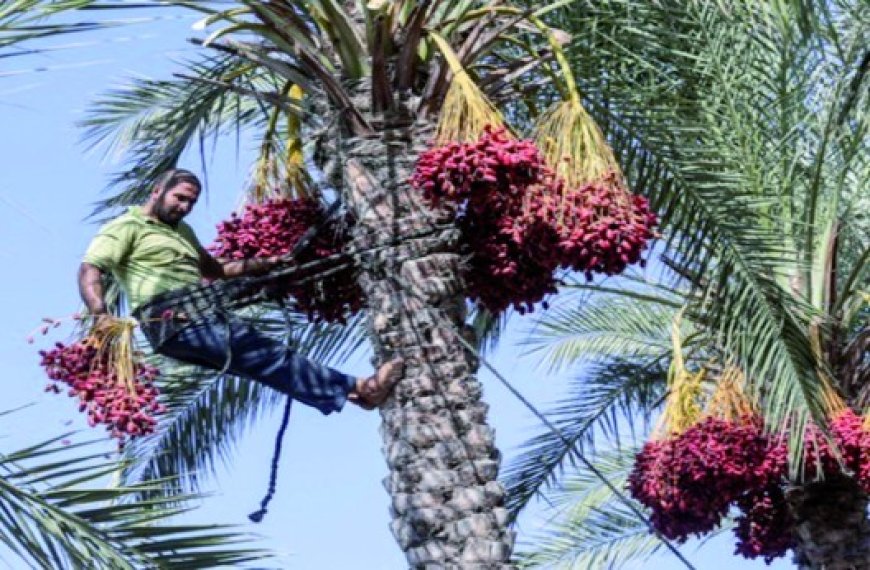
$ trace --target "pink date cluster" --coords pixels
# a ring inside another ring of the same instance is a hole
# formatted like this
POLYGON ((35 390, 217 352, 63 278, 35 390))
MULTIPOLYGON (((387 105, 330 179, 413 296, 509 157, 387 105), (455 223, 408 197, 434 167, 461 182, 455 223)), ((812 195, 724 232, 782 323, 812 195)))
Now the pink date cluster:
MULTIPOLYGON (((309 199, 275 198, 260 204, 247 205, 241 215, 233 213, 230 219, 219 223, 216 241, 209 248, 216 257, 231 259, 263 258, 287 255, 309 228, 316 226, 320 228, 311 243, 301 251, 295 259, 295 264, 302 264, 328 257, 341 252, 349 238, 348 225, 324 221, 325 213, 319 202, 309 199)), ((307 275, 294 274, 286 283, 280 284, 283 293, 292 298, 295 307, 314 321, 344 322, 347 315, 360 311, 365 298, 357 284, 352 267, 316 279, 313 271, 307 275)))
MULTIPOLYGON (((762 557, 768 562, 785 554, 793 545, 793 519, 786 504, 784 492, 788 467, 786 443, 765 434, 760 418, 746 416, 737 421, 714 418, 706 418, 680 434, 665 439, 647 442, 637 457, 628 481, 628 490, 633 497, 651 510, 651 523, 665 537, 682 542, 692 535, 703 535, 717 528, 732 506, 739 510, 734 531, 737 538, 736 552, 748 558, 762 557)), ((870 491, 870 432, 864 428, 862 418, 849 409, 831 419, 830 428, 843 460, 843 466, 865 491, 870 491)), ((806 469, 809 476, 818 466, 828 475, 842 472, 833 450, 823 441, 819 429, 811 425, 807 433, 806 469)))
POLYGON ((451 142, 420 154, 411 182, 431 203, 446 204, 455 209, 465 251, 472 255, 464 275, 469 297, 494 313, 512 306, 520 312, 530 310, 547 295, 556 291, 555 271, 559 268, 583 271, 590 280, 594 273, 615 274, 637 262, 652 237, 657 218, 644 198, 631 195, 614 172, 578 188, 570 188, 547 166, 541 153, 531 141, 514 139, 503 129, 488 128, 477 141, 467 143, 451 142))
POLYGON ((126 441, 153 433, 157 423, 155 416, 165 411, 165 407, 158 402, 159 390, 153 383, 159 372, 157 368, 141 362, 133 362, 134 377, 129 386, 120 380, 105 356, 97 350, 89 338, 70 344, 56 343, 53 349, 40 351, 41 363, 51 381, 45 390, 60 394, 62 385, 66 385, 68 395, 79 399, 79 411, 86 412, 90 427, 103 425, 118 442, 119 450, 123 449, 126 441))

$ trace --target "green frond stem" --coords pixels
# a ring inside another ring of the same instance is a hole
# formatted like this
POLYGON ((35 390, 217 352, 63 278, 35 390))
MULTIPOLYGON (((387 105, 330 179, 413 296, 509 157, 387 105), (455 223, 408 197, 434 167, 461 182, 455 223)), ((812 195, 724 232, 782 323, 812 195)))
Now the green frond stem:
MULTIPOLYGON (((311 178, 305 168, 302 137, 302 121, 300 116, 293 114, 286 114, 287 126, 286 163, 286 179, 288 186, 294 189, 298 197, 310 196, 312 191, 311 178)), ((289 97, 301 107, 304 92, 300 86, 294 84, 288 93, 289 97)))
POLYGON ((432 20, 431 27, 435 29, 439 29, 441 34, 446 37, 450 37, 454 30, 466 22, 473 21, 496 14, 520 16, 524 19, 539 18, 549 13, 571 4, 577 0, 560 0, 536 8, 522 9, 515 6, 503 5, 493 2, 482 8, 471 8, 474 2, 459 2, 464 5, 464 9, 457 10, 457 13, 449 17, 445 17, 432 20))
POLYGON ((486 98, 462 66, 456 54, 444 38, 431 30, 429 35, 438 47, 449 66, 452 76, 445 100, 441 107, 437 127, 436 140, 439 145, 450 141, 469 142, 477 139, 483 132, 485 127, 499 127, 504 125, 501 115, 486 98))
POLYGON ((846 278, 841 294, 837 298, 836 302, 833 307, 832 314, 838 314, 848 302, 852 300, 858 291, 857 286, 861 281, 864 273, 870 268, 870 244, 868 244, 859 255, 858 259, 851 272, 846 278))
POLYGON ((342 63, 342 70, 349 78, 356 79, 367 76, 371 70, 366 56, 370 54, 364 49, 364 43, 358 36, 355 25, 351 17, 345 10, 340 3, 333 0, 310 1, 310 7, 312 18, 330 39, 342 63))
POLYGON ((546 160, 556 173, 567 182, 566 191, 574 190, 586 183, 599 180, 613 172, 622 181, 622 174, 615 157, 599 127, 583 107, 578 99, 571 98, 558 104, 541 118, 536 126, 534 137, 546 160))
POLYGON ((653 433, 653 438, 666 438, 674 434, 679 434, 684 432, 701 418, 702 407, 700 401, 702 384, 708 371, 702 366, 697 372, 692 372, 687 369, 683 355, 682 333, 680 328, 680 324, 685 308, 673 320, 671 333, 672 347, 672 357, 668 377, 668 395, 665 404, 665 408, 653 433))
POLYGON ((536 127, 535 138, 547 161, 557 174, 567 181, 569 188, 600 179, 612 171, 622 180, 620 168, 599 127, 583 107, 579 91, 569 62, 560 42, 552 29, 536 16, 530 16, 530 20, 546 38, 560 69, 561 81, 556 83, 564 101, 541 119, 536 127))
MULTIPOLYGON (((276 106, 269 114, 262 141, 253 179, 253 183, 250 192, 251 199, 256 203, 263 202, 270 193, 270 183, 278 168, 274 158, 277 134, 278 122, 283 113, 281 108, 276 106)), ((283 97, 287 96, 291 83, 287 83, 280 93, 283 97)))
POLYGON ((436 2, 426 27, 431 30, 437 30, 443 37, 450 38, 468 21, 475 21, 506 9, 494 1, 491 6, 484 8, 475 8, 476 1, 470 0, 459 0, 452 2, 436 2))
MULTIPOLYGON (((261 203, 276 196, 287 196, 295 198, 311 196, 312 190, 312 180, 305 168, 302 138, 302 122, 298 112, 285 112, 281 106, 276 106, 269 113, 253 176, 253 183, 249 192, 250 199, 255 203, 261 203), (279 120, 285 116, 287 122, 286 141, 280 141, 279 120)), ((301 110, 303 93, 300 86, 287 82, 280 93, 280 97, 290 102, 292 108, 301 110)))
POLYGON ((558 64, 561 75, 561 81, 555 85, 562 96, 563 100, 567 100, 579 106, 581 103, 581 99, 571 66, 562 47, 564 42, 560 41, 552 28, 548 26, 538 16, 532 15, 528 18, 541 32, 545 36, 550 47, 558 64))

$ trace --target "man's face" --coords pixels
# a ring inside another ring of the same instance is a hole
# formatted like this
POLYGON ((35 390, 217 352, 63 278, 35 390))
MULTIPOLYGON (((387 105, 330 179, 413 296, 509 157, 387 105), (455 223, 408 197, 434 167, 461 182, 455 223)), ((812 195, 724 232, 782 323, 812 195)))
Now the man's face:
POLYGON ((174 226, 186 216, 190 213, 198 198, 199 194, 199 190, 197 186, 188 182, 182 182, 162 192, 157 189, 154 193, 154 205, 153 212, 160 221, 169 225, 174 226))

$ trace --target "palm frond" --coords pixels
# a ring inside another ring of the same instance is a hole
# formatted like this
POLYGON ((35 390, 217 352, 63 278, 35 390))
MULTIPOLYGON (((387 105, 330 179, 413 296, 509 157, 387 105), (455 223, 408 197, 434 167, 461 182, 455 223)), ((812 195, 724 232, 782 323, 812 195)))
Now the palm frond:
MULTIPOLYGON (((756 396, 762 395, 764 418, 781 428, 791 427, 792 469, 800 470, 803 422, 825 414, 824 385, 816 371, 825 369, 813 352, 809 337, 810 323, 829 318, 805 285, 818 261, 805 252, 827 242, 821 230, 835 220, 849 228, 850 253, 840 290, 849 291, 862 268, 866 238, 854 238, 861 222, 852 211, 867 177, 867 146, 856 139, 866 134, 866 112, 856 103, 862 96, 864 60, 855 38, 866 36, 868 28, 857 2, 837 2, 835 8, 797 1, 772 4, 729 2, 707 3, 639 3, 626 0, 606 0, 563 11, 555 21, 576 34, 569 53, 586 102, 619 156, 634 190, 650 197, 661 218, 665 253, 661 258, 674 276, 674 289, 649 290, 636 282, 574 285, 595 295, 600 304, 555 313, 550 329, 540 328, 534 341, 539 348, 576 330, 602 335, 602 343, 565 352, 565 364, 593 352, 632 349, 624 337, 605 338, 615 328, 632 330, 621 320, 627 306, 658 307, 663 314, 687 302, 698 358, 713 355, 736 357, 749 372, 756 396), (816 212, 806 210, 814 194, 816 212)), ((575 517, 569 507, 551 535, 542 536, 522 560, 530 566, 574 567, 619 566, 649 532, 630 516, 620 521, 616 502, 600 506, 566 482, 557 494, 546 493, 547 500, 592 504, 575 517), (614 539, 615 549, 597 549, 596 535, 614 539), (604 515, 603 532, 587 534, 604 515), (606 533, 612 529, 628 529, 626 535, 606 533)), ((517 510, 534 491, 558 481, 558 440, 546 447, 541 436, 531 441, 507 478, 517 510)), ((579 392, 576 405, 579 409, 590 396, 579 392)))
POLYGON ((108 93, 94 103, 82 125, 85 130, 85 138, 94 147, 102 146, 107 154, 124 154, 130 164, 113 178, 111 185, 120 188, 116 194, 100 202, 97 211, 140 202, 150 191, 158 175, 175 165, 181 153, 197 140, 201 145, 207 138, 267 121, 267 117, 254 98, 242 96, 223 86, 221 82, 238 83, 246 86, 257 85, 280 89, 272 77, 253 67, 246 61, 231 55, 216 55, 188 64, 188 72, 196 78, 215 79, 216 83, 188 79, 166 80, 137 79, 130 85, 108 93))
POLYGON ((533 327, 532 331, 523 343, 532 353, 539 352, 553 371, 581 362, 593 362, 615 358, 630 359, 636 357, 643 359, 667 354, 670 348, 669 335, 669 324, 678 310, 651 302, 640 302, 636 299, 625 299, 607 295, 577 301, 570 299, 568 303, 564 303, 562 297, 558 297, 546 314, 533 327))
POLYGON ((258 43, 250 42, 230 41, 230 47, 237 54, 310 91, 312 87, 306 83, 316 81, 337 107, 344 110, 349 127, 359 134, 370 133, 371 129, 342 83, 342 79, 357 79, 370 70, 366 59, 367 51, 363 49, 346 13, 338 3, 328 2, 313 3, 303 7, 296 3, 280 1, 267 4, 260 2, 242 0, 244 11, 252 16, 253 20, 238 17, 239 8, 215 13, 209 21, 228 20, 230 25, 212 34, 205 42, 209 46, 218 38, 226 36, 252 34, 258 39, 258 43), (325 46, 327 38, 332 38, 338 51, 338 58, 344 65, 334 61, 333 52, 325 46))
POLYGON ((469 318, 469 325, 474 332, 474 337, 477 342, 477 350, 483 354, 494 351, 502 337, 502 333, 506 330, 512 314, 509 310, 498 314, 494 314, 484 308, 479 306, 475 306, 469 318))
POLYGON ((596 436, 602 436, 618 442, 620 417, 630 417, 637 421, 647 421, 653 410, 661 401, 666 389, 667 365, 654 359, 616 360, 598 365, 571 383, 571 388, 558 405, 547 416, 562 433, 562 438, 548 429, 529 439, 520 449, 517 458, 507 465, 502 477, 507 491, 506 505, 513 518, 534 497, 556 482, 563 470, 576 465, 576 453, 584 453, 590 449, 596 436))
MULTIPOLYGON (((828 67, 824 53, 808 56, 811 40, 802 36, 790 20, 774 20, 763 8, 725 11, 713 3, 647 5, 636 10, 633 3, 614 0, 564 14, 568 24, 579 32, 573 59, 588 105, 604 127, 636 191, 647 194, 660 214, 673 264, 689 281, 698 295, 689 312, 727 352, 738 355, 749 372, 756 391, 765 393, 765 415, 772 424, 782 429, 793 420, 798 426, 809 417, 820 419, 824 413, 824 399, 808 337, 809 324, 817 310, 804 297, 792 295, 789 278, 804 268, 785 224, 785 214, 773 207, 785 188, 783 170, 793 163, 773 150, 793 147, 796 132, 788 122, 781 132, 767 127, 782 117, 806 117, 803 79, 797 79, 807 68, 828 67), (787 73, 788 96, 783 97, 781 73, 787 73), (601 73, 617 62, 621 68, 601 73), (746 25, 753 28, 754 34, 745 34, 746 25), (584 36, 578 30, 595 30, 584 36)), ((812 156, 820 150, 811 145, 799 147, 812 156)), ((799 438, 792 441, 792 451, 799 449, 799 438)))
MULTIPOLYGON (((579 470, 567 476, 559 489, 549 494, 551 507, 548 512, 552 518, 542 531, 530 536, 526 544, 521 543, 517 556, 520 568, 561 568, 614 569, 633 561, 644 560, 662 548, 662 543, 649 530, 647 526, 588 471, 579 470)), ((618 488, 623 488, 632 465, 635 448, 627 448, 600 453, 593 464, 618 488)))
MULTIPOLYGON (((350 358, 352 354, 361 349, 367 340, 366 324, 366 315, 362 312, 353 315, 346 324, 310 323, 300 315, 295 315, 296 320, 295 325, 289 326, 284 330, 285 335, 289 327, 291 343, 296 346, 298 351, 311 359, 319 362, 341 364, 350 358)), ((285 323, 289 322, 285 316, 285 323)))
POLYGON ((259 416, 278 403, 281 395, 256 382, 231 376, 214 374, 191 367, 176 365, 176 370, 170 373, 163 389, 167 410, 160 418, 156 435, 133 442, 125 448, 125 455, 133 460, 124 475, 124 480, 130 482, 177 479, 175 484, 192 491, 199 490, 203 478, 213 475, 221 461, 227 462, 234 452, 236 443, 244 432, 259 416))
POLYGON ((94 442, 65 446, 60 441, 69 434, 65 434, 10 454, 0 454, 0 539, 23 563, 37 567, 65 568, 69 567, 120 568, 152 568, 173 567, 210 568, 221 565, 239 565, 270 557, 269 552, 249 547, 251 539, 224 525, 174 525, 170 518, 184 511, 183 505, 198 497, 177 493, 164 498, 133 502, 128 499, 148 492, 156 486, 171 487, 171 481, 159 481, 122 487, 105 487, 106 477, 120 466, 102 459, 104 450, 94 442))
MULTIPOLYGON (((87 32, 122 25, 121 21, 93 21, 60 23, 50 19, 64 12, 79 10, 94 4, 94 0, 9 0, 0 5, 0 58, 11 56, 21 52, 7 51, 13 46, 26 42, 66 34, 87 32)), ((35 50, 25 50, 24 53, 31 53, 35 50)))

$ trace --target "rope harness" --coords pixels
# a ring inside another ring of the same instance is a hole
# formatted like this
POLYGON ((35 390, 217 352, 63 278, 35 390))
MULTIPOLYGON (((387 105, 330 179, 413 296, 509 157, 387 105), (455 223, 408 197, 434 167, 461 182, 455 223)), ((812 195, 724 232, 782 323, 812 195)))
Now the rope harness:
MULTIPOLYGON (((302 264, 291 265, 298 255, 310 244, 317 234, 339 211, 340 201, 336 200, 329 208, 320 223, 308 229, 284 258, 281 266, 265 275, 256 277, 245 277, 176 289, 156 296, 135 311, 134 316, 141 322, 151 323, 151 327, 143 328, 156 350, 177 329, 181 317, 187 322, 211 315, 219 316, 226 325, 227 353, 223 367, 218 374, 225 374, 232 360, 231 336, 229 313, 238 309, 270 301, 278 303, 288 323, 291 317, 278 287, 277 282, 301 284, 347 267, 353 257, 347 254, 341 254, 302 264)), ((268 489, 260 504, 260 508, 247 516, 254 523, 262 522, 277 485, 277 474, 284 434, 288 425, 294 395, 288 394, 276 439, 271 464, 268 489)))
MULTIPOLYGON (((337 200, 330 205, 320 223, 308 229, 276 268, 263 275, 252 277, 243 277, 184 287, 157 295, 137 309, 133 316, 141 323, 149 323, 142 329, 156 350, 181 327, 203 318, 216 317, 225 324, 227 350, 223 367, 216 374, 221 375, 227 372, 233 357, 230 339, 230 313, 252 306, 265 303, 277 303, 289 325, 293 316, 285 301, 287 284, 302 285, 359 264, 363 257, 395 246, 397 242, 390 242, 370 248, 361 248, 351 252, 345 252, 300 264, 294 261, 315 238, 320 230, 339 214, 341 202, 337 200)), ((248 515, 251 521, 257 523, 263 519, 275 491, 283 437, 288 425, 293 396, 291 392, 287 397, 281 423, 276 438, 271 464, 268 488, 258 510, 248 515)), ((405 239, 428 236, 450 226, 433 224, 429 229, 409 235, 405 239)))

